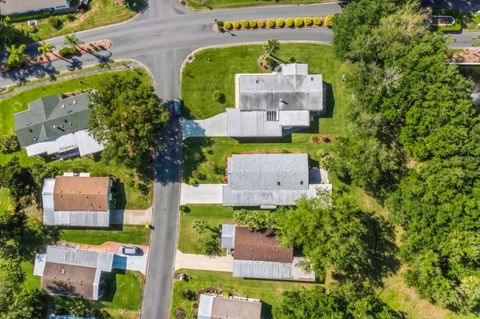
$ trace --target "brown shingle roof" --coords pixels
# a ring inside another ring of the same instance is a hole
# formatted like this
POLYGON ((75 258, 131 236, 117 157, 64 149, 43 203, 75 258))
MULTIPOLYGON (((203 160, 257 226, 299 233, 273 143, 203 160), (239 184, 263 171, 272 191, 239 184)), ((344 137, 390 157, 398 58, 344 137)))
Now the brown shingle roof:
POLYGON ((235 232, 234 259, 239 260, 272 261, 271 262, 291 263, 293 260, 293 248, 281 248, 278 244, 274 234, 270 231, 264 232, 251 232, 245 227, 236 226, 235 232))
POLYGON ((67 296, 91 299, 93 298, 93 285, 96 269, 87 267, 47 262, 45 268, 42 278, 42 289, 50 293, 67 296))
POLYGON ((55 211, 108 211, 109 177, 97 177, 59 176, 55 178, 54 197, 54 207, 55 211))

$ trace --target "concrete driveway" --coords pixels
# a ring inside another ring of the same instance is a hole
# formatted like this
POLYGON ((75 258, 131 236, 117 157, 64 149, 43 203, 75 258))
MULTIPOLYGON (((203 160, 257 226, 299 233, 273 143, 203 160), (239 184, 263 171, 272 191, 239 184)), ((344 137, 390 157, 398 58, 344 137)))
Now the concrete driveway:
POLYGON ((181 197, 180 202, 182 205, 193 204, 222 204, 222 194, 223 184, 204 184, 190 185, 183 183, 181 185, 181 197))
POLYGON ((182 122, 182 127, 183 139, 190 137, 206 137, 223 136, 227 136, 227 116, 226 112, 225 112, 204 120, 190 120, 184 119, 182 122))
POLYGON ((123 210, 124 209, 112 210, 110 212, 110 224, 117 225, 139 225, 150 224, 152 219, 152 207, 142 210, 127 210, 129 209, 123 210))
POLYGON ((233 266, 233 257, 231 256, 211 257, 203 255, 189 254, 185 254, 178 250, 177 249, 175 260, 175 270, 182 269, 191 269, 213 271, 232 272, 233 266))

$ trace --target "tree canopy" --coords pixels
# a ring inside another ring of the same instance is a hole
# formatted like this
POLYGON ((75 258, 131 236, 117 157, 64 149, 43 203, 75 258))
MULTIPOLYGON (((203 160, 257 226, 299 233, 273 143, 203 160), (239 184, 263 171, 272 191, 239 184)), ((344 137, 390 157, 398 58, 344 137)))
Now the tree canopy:
POLYGON ((105 149, 101 154, 107 159, 114 159, 141 170, 148 168, 154 154, 159 151, 162 147, 158 139, 168 118, 168 114, 155 94, 152 86, 143 82, 140 78, 121 79, 117 76, 113 76, 101 84, 91 98, 91 108, 92 112, 89 125, 90 130, 95 138, 105 144, 105 149))

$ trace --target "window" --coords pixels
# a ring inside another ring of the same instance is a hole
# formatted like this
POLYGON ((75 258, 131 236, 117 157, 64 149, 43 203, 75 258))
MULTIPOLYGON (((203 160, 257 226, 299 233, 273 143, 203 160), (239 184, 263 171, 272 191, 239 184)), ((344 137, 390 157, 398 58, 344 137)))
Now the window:
POLYGON ((278 114, 277 110, 267 110, 267 121, 278 121, 278 114))

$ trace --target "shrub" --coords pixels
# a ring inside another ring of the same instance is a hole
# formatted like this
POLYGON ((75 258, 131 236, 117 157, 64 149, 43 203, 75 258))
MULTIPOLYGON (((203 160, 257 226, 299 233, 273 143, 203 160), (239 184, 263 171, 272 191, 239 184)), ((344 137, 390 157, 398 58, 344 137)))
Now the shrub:
POLYGON ((195 179, 193 178, 189 178, 188 183, 190 185, 196 185, 197 183, 195 179))
POLYGON ((77 54, 78 52, 76 48, 74 47, 64 47, 58 51, 58 54, 62 57, 66 57, 77 54))
POLYGON ((176 308, 175 311, 175 318, 178 319, 182 319, 186 318, 187 313, 185 309, 181 308, 176 308))
POLYGON ((313 23, 312 18, 308 17, 306 17, 305 16, 304 21, 305 26, 312 26, 313 23))
POLYGON ((204 180, 206 179, 206 175, 205 174, 198 171, 193 171, 192 173, 192 177, 196 180, 204 180))
POLYGON ((258 26, 258 28, 264 28, 265 26, 265 22, 263 20, 259 20, 257 24, 258 26))
POLYGON ((224 26, 224 22, 219 20, 216 22, 216 25, 219 27, 223 27, 224 26))
POLYGON ((68 14, 67 16, 67 20, 71 22, 75 21, 76 20, 76 16, 73 14, 68 14))
POLYGON ((27 28, 27 32, 30 33, 36 33, 38 30, 37 26, 30 26, 28 27, 27 28))
POLYGON ((286 23, 286 27, 291 28, 294 26, 294 19, 292 18, 287 18, 285 22, 286 23))
POLYGON ((267 20, 266 26, 269 28, 271 28, 275 27, 275 21, 271 19, 267 20))
POLYGON ((239 22, 238 21, 234 21, 233 24, 233 28, 237 30, 240 29, 240 25, 241 26, 239 22))
POLYGON ((227 21, 225 21, 224 24, 224 28, 228 30, 231 30, 232 28, 233 27, 231 22, 227 21))
POLYGON ((331 28, 333 26, 334 20, 334 16, 332 15, 330 15, 325 18, 325 26, 329 28, 331 28))
POLYGON ((54 16, 50 16, 48 19, 48 23, 54 28, 56 29, 60 29, 61 28, 63 24, 61 20, 58 18, 54 16))
POLYGON ((295 18, 295 26, 299 28, 302 27, 303 27, 304 23, 303 18, 295 18))
POLYGON ((257 21, 253 20, 252 19, 249 23, 250 28, 257 28, 257 21))
POLYGON ((189 207, 185 205, 181 205, 179 208, 181 212, 187 213, 190 212, 190 208, 189 207))
POLYGON ((323 18, 318 17, 314 17, 313 20, 314 25, 317 26, 321 26, 323 22, 322 19, 323 18))
POLYGON ((194 291, 190 289, 186 288, 183 288, 181 291, 182 297, 186 299, 191 301, 195 299, 196 295, 194 291))
POLYGON ((213 98, 219 103, 224 103, 225 101, 225 95, 221 92, 217 90, 216 89, 213 93, 213 98))
POLYGON ((280 18, 278 19, 277 19, 275 23, 276 25, 276 27, 283 28, 285 26, 285 22, 284 19, 280 18))
POLYGON ((0 153, 7 154, 15 152, 19 150, 20 149, 20 145, 16 135, 6 135, 4 136, 0 136, 0 153))
POLYGON ((248 29, 249 27, 249 22, 246 20, 242 20, 241 23, 242 28, 248 29))

